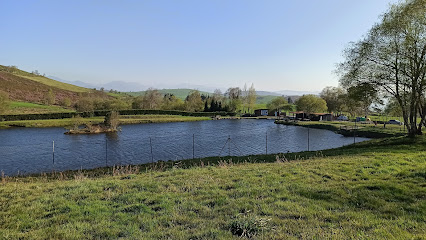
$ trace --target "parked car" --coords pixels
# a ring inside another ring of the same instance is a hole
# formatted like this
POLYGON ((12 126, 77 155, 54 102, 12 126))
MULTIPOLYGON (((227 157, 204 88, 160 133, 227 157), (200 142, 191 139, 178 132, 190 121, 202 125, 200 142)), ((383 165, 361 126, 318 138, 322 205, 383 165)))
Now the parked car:
POLYGON ((341 115, 336 119, 339 121, 348 121, 348 117, 343 115, 341 115))
POLYGON ((403 125, 403 123, 397 120, 390 120, 386 123, 388 124, 403 125))

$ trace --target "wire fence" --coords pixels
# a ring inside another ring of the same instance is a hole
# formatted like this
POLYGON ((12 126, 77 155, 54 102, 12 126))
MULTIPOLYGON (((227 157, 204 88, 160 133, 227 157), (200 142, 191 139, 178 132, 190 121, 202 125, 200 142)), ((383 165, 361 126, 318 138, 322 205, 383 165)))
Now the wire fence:
MULTIPOLYGON (((249 136, 245 133, 230 135, 220 134, 208 137, 201 134, 178 134, 158 136, 143 136, 136 139, 119 135, 108 135, 103 139, 92 139, 83 137, 70 140, 45 140, 41 143, 34 143, 18 146, 14 144, 0 144, 0 170, 7 175, 12 175, 53 171, 58 171, 95 168, 109 166, 142 164, 160 161, 191 159, 218 156, 238 156, 318 150, 352 144, 352 139, 339 136, 338 140, 320 134, 323 130, 306 128, 294 133, 295 138, 285 138, 281 132, 266 132, 249 136), (325 137, 330 139, 324 141, 325 137)), ((353 142, 365 140, 366 139, 353 137, 353 142)))

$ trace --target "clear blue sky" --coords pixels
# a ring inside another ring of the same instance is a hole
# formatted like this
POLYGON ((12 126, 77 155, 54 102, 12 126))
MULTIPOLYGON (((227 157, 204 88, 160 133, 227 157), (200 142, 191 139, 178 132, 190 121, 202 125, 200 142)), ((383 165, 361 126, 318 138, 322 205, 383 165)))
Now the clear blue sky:
POLYGON ((336 64, 342 60, 342 51, 348 42, 360 39, 394 0, 312 0, 308 1, 286 0, 160 0, 144 1, 74 0, 70 1, 2 0, 0 4, 1 12, 0 65, 15 65, 27 71, 34 70, 68 80, 101 83, 112 81, 138 82, 144 85, 153 87, 181 84, 192 84, 223 87, 240 86, 253 83, 258 90, 320 90, 326 86, 337 86, 339 80, 333 73, 336 64))

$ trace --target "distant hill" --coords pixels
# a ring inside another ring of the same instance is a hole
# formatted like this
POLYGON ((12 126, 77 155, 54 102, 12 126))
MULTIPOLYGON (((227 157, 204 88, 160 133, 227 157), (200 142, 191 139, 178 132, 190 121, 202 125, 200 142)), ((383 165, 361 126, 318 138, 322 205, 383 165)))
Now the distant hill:
POLYGON ((92 84, 80 81, 73 81, 62 79, 58 77, 54 76, 48 76, 49 78, 62 82, 86 88, 93 89, 95 88, 99 90, 99 89, 103 88, 107 91, 112 89, 120 92, 141 91, 145 89, 147 89, 147 87, 139 83, 135 82, 114 81, 106 83, 96 84, 92 84))
POLYGON ((282 94, 274 92, 264 91, 256 91, 256 94, 259 96, 282 96, 282 94))
POLYGON ((267 95, 261 96, 263 95, 258 95, 256 100, 256 104, 266 104, 273 100, 275 98, 280 96, 278 96, 267 95))
POLYGON ((92 88, 97 88, 96 86, 85 82, 79 81, 71 81, 59 78, 59 77, 52 76, 48 76, 48 78, 61 82, 66 83, 77 86, 85 88, 94 89, 92 88))
POLYGON ((317 95, 321 92, 317 91, 305 91, 289 90, 283 90, 279 91, 273 92, 280 95, 289 96, 300 96, 310 94, 317 95))

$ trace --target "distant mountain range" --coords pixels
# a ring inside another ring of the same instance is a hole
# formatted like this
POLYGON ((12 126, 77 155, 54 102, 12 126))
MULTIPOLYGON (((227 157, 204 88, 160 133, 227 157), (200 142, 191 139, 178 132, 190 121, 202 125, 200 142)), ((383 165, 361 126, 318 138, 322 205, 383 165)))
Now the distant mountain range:
MULTIPOLYGON (((149 87, 136 82, 114 81, 108 83, 98 84, 91 84, 80 81, 71 81, 63 79, 53 76, 47 76, 50 78, 58 81, 67 83, 82 87, 94 89, 93 88, 99 89, 103 87, 106 91, 111 89, 123 92, 142 92, 149 88, 149 87)), ((256 91, 258 96, 299 96, 309 94, 319 95, 319 91, 300 91, 292 90, 268 91, 260 91, 256 91)), ((176 84, 168 86, 163 86, 163 91, 167 89, 196 89, 204 92, 211 93, 214 91, 214 87, 205 86, 201 85, 183 84, 176 84)))
POLYGON ((59 78, 60 77, 51 76, 47 76, 50 78, 59 81, 71 84, 82 87, 94 89, 93 88, 99 89, 103 87, 104 89, 109 90, 111 89, 116 90, 121 92, 140 91, 147 89, 147 87, 136 82, 132 82, 114 81, 108 83, 102 84, 93 84, 87 83, 80 81, 71 81, 59 78))

